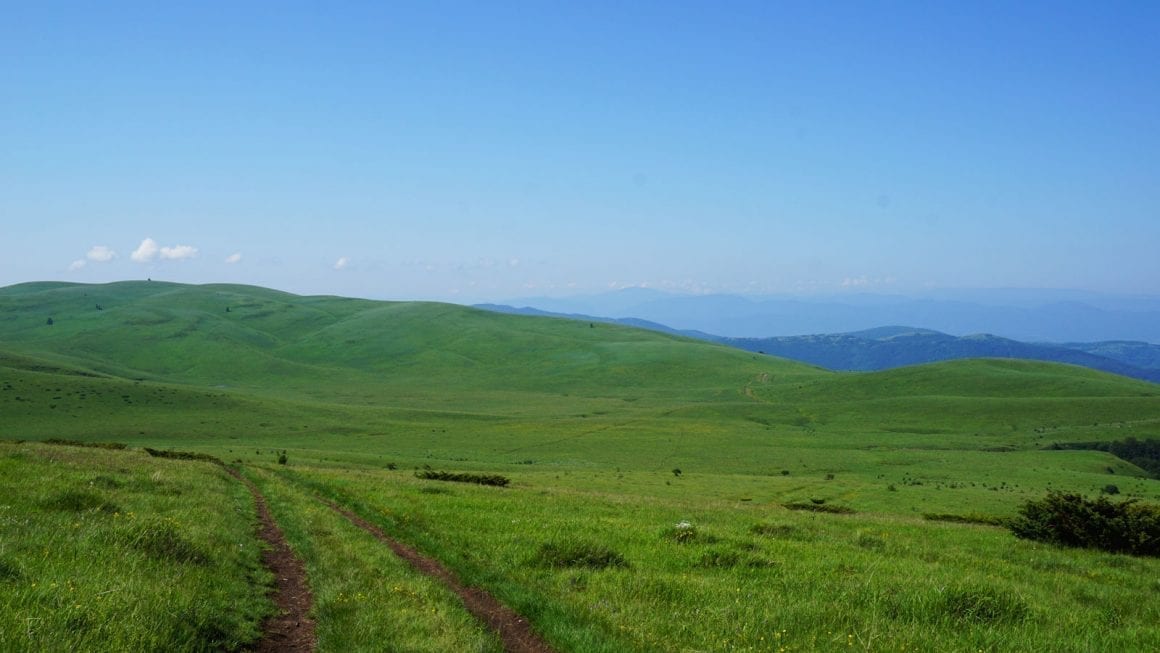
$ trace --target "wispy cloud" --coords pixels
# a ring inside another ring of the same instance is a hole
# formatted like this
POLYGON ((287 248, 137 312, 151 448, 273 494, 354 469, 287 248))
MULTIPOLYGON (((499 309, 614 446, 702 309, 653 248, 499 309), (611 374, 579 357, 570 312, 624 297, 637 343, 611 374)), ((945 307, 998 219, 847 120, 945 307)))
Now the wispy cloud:
POLYGON ((338 259, 333 265, 333 269, 338 270, 344 269, 349 266, 350 260, 348 257, 344 256, 338 259))
POLYGON ((68 268, 69 271, 77 271, 85 267, 88 262, 84 259, 77 259, 70 264, 68 268))
POLYGON ((199 253, 197 248, 189 245, 161 246, 151 238, 145 238, 138 247, 129 257, 134 261, 140 263, 149 263, 159 258, 163 260, 180 260, 194 258, 199 253))
POLYGON ((230 264, 236 264, 242 260, 242 254, 239 252, 235 252, 237 253, 232 254, 225 259, 225 263, 230 264))

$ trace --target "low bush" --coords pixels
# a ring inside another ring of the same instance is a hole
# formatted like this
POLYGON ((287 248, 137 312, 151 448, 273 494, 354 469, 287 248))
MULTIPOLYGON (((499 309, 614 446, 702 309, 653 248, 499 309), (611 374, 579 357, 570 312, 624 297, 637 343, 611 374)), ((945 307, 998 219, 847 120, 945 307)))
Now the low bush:
POLYGON ((500 487, 505 487, 510 483, 510 479, 504 476, 496 474, 481 474, 462 472, 452 472, 428 470, 416 471, 415 476, 420 479, 470 483, 500 487))
POLYGON ((922 518, 932 521, 938 521, 956 523, 1001 526, 1006 526, 1009 521, 1005 518, 991 515, 987 515, 976 513, 960 514, 942 513, 924 513, 922 518))
POLYGON ((78 447, 99 448, 113 450, 122 450, 128 447, 126 444, 117 442, 88 442, 70 439, 50 438, 41 442, 44 444, 63 446, 71 446, 78 447))
POLYGON ((820 512, 835 514, 855 514, 855 510, 846 506, 813 503, 797 502, 784 503, 782 506, 790 510, 820 512))
POLYGON ((158 450, 147 447, 144 447, 144 451, 153 457, 183 460, 192 460, 210 462, 220 465, 225 465, 222 461, 216 457, 205 453, 168 450, 158 450))
POLYGON ((1103 496, 1093 500, 1074 493, 1050 492, 1045 498, 1028 502, 1020 508, 1018 516, 1012 520, 1009 526, 1013 533, 1019 537, 1064 546, 1098 549, 1111 552, 1148 556, 1160 556, 1160 506, 1140 503, 1135 500, 1114 502, 1103 496))

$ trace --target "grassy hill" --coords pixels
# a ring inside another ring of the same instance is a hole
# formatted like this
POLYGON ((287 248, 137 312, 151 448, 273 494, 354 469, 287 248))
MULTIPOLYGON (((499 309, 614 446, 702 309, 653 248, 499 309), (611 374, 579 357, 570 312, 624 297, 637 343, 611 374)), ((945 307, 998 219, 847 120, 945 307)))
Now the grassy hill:
MULTIPOLYGON (((1090 552, 1059 551, 1016 540, 1000 527, 929 522, 923 515, 986 521, 1011 516, 1023 502, 1054 488, 1093 495, 1113 484, 1124 497, 1160 501, 1160 482, 1106 451, 1049 449, 1049 445, 1160 437, 1160 386, 1068 365, 1003 359, 952 361, 871 373, 839 373, 719 345, 617 325, 493 313, 453 305, 301 296, 242 286, 130 282, 96 286, 39 282, 0 289, 0 440, 66 438, 210 453, 240 467, 272 497, 275 514, 306 561, 318 593, 320 650, 350 650, 351 623, 390 631, 395 619, 459 641, 483 642, 468 622, 440 597, 432 614, 415 580, 356 571, 385 568, 377 545, 320 512, 319 495, 346 506, 519 609, 561 651, 932 649, 947 650, 1148 650, 1160 645, 1157 562, 1090 552), (444 487, 411 473, 422 468, 509 475, 510 488, 444 487), (561 551, 607 549, 623 557, 623 566, 605 570, 542 562, 561 551), (399 591, 411 598, 406 617, 384 615, 371 606, 394 604, 399 591), (791 510, 787 507, 833 508, 848 514, 791 510)), ((0 469, 30 490, 21 507, 38 528, 29 531, 0 512, 0 581, 21 588, 0 605, 0 623, 21 624, 29 610, 54 613, 32 643, 65 635, 87 643, 145 641, 143 622, 119 630, 117 607, 78 618, 36 579, 53 578, 61 586, 83 571, 73 566, 102 541, 135 542, 103 506, 149 506, 148 493, 129 492, 179 473, 186 484, 159 509, 180 517, 244 495, 220 472, 140 460, 141 452, 56 454, 51 447, 0 442, 0 469), (86 499, 64 514, 54 505, 78 492, 86 499), (48 545, 62 549, 49 562, 28 558, 48 545), (73 541, 54 536, 62 523, 85 535, 73 541), (109 635, 87 627, 108 622, 109 635)), ((173 535, 211 551, 204 528, 178 517, 173 535)), ((222 555, 206 576, 245 578, 245 564, 222 555)), ((255 626, 251 622, 220 622, 231 638, 245 639, 255 626)), ((158 569, 118 571, 145 585, 158 569)), ((146 615, 181 633, 180 609, 174 617, 146 615)), ((83 584, 96 599, 109 590, 104 581, 83 584)), ((198 623, 218 624, 216 608, 205 607, 198 623)), ((408 646, 422 651, 427 635, 411 633, 408 646)), ((3 647, 36 646, 0 635, 3 647)), ((197 650, 196 643, 167 641, 176 650, 197 650)), ((251 613, 262 612, 248 586, 251 613)))
POLYGON ((379 302, 331 297, 302 297, 260 288, 224 285, 191 286, 149 281, 97 285, 39 283, 0 288, 0 406, 4 411, 3 434, 12 437, 79 436, 219 449, 233 439, 327 451, 339 449, 487 464, 503 461, 505 455, 650 469, 700 460, 726 464, 720 471, 754 472, 769 465, 753 449, 889 446, 922 449, 1027 449, 1058 441, 1098 440, 1126 430, 1143 437, 1160 430, 1160 386, 1070 366, 1007 360, 956 361, 866 374, 838 373, 689 339, 615 325, 499 314, 446 304, 379 302))

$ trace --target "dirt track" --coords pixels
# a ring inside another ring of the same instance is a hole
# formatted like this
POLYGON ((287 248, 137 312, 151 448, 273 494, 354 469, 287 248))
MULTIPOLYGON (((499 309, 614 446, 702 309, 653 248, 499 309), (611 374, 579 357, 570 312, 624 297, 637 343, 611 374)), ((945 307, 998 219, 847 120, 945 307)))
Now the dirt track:
POLYGON ((396 554, 421 572, 438 579, 461 598, 467 610, 499 635, 506 651, 510 653, 554 653, 554 649, 533 630, 527 620, 503 604, 483 589, 466 587, 452 572, 436 560, 423 555, 414 549, 389 537, 380 529, 347 509, 328 501, 323 501, 330 507, 383 542, 396 554))
POLYGON ((260 653, 305 653, 314 651, 317 646, 314 622, 308 617, 313 601, 303 564, 290 549, 281 531, 271 516, 264 498, 253 483, 234 469, 226 467, 226 471, 246 485, 255 500, 259 519, 259 536, 269 546, 262 554, 262 561, 275 577, 275 588, 272 596, 279 613, 266 619, 262 622, 262 637, 251 649, 260 653))

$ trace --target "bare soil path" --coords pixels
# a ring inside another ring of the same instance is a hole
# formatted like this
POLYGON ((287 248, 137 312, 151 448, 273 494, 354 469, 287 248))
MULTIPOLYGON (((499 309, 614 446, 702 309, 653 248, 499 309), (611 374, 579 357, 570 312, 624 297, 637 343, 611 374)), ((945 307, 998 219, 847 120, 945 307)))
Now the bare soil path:
POLYGON ((317 645, 314 623, 308 616, 313 601, 304 566, 290 549, 281 531, 271 516, 264 498, 253 483, 233 468, 225 467, 226 471, 246 485, 255 500, 259 519, 259 536, 269 546, 262 554, 262 563, 274 574, 275 586, 272 597, 279 613, 266 619, 262 623, 262 637, 254 646, 253 650, 259 653, 307 653, 315 651, 317 645))
POLYGON ((483 589, 466 587, 454 573, 439 562, 388 536, 379 528, 344 507, 323 499, 325 504, 384 543, 397 555, 421 572, 437 579, 459 596, 467 610, 499 635, 505 650, 511 653, 555 653, 554 649, 534 631, 528 621, 483 589))

